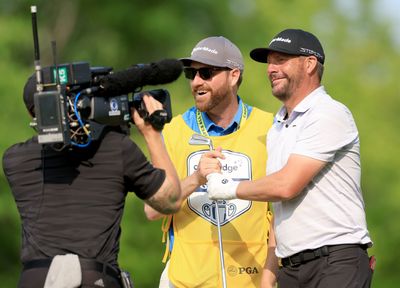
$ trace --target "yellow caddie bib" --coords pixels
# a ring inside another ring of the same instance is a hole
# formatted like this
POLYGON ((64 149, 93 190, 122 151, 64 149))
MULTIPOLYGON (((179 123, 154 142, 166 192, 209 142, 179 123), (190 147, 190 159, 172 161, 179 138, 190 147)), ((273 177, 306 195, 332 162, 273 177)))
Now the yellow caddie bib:
MULTIPOLYGON (((266 202, 255 202, 236 199, 232 200, 220 201, 217 208, 214 202, 208 199, 205 184, 191 194, 183 204, 179 212, 167 218, 163 230, 166 234, 172 222, 174 233, 174 239, 173 250, 171 254, 168 275, 170 280, 177 288, 190 287, 213 288, 222 287, 222 279, 220 271, 220 262, 215 210, 219 209, 225 263, 227 287, 260 287, 261 276, 267 253, 267 241, 271 215, 266 202)), ((266 150, 266 132, 272 126, 273 115, 253 107, 252 113, 238 130, 228 135, 222 136, 208 136, 213 142, 214 147, 222 147, 226 158, 222 162, 222 172, 237 181, 255 179, 265 176, 267 155, 266 150)), ((195 171, 202 153, 210 149, 206 146, 192 146, 187 143, 194 133, 185 123, 180 114, 164 127, 163 133, 166 146, 180 178, 183 179, 195 171)))

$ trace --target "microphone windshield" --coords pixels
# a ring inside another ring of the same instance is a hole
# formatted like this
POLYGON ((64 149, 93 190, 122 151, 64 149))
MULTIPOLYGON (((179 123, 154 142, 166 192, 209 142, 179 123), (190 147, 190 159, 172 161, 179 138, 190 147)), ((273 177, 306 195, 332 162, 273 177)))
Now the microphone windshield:
POLYGON ((151 68, 151 72, 146 79, 148 83, 147 85, 151 85, 166 84, 174 81, 179 78, 183 70, 182 62, 176 59, 165 59, 158 62, 150 64, 151 68))
POLYGON ((181 61, 174 59, 165 59, 158 62, 147 64, 139 64, 131 67, 125 70, 116 72, 106 76, 100 80, 101 94, 108 96, 115 96, 135 92, 140 87, 147 85, 153 85, 166 84, 174 81, 181 75, 183 68, 181 61))

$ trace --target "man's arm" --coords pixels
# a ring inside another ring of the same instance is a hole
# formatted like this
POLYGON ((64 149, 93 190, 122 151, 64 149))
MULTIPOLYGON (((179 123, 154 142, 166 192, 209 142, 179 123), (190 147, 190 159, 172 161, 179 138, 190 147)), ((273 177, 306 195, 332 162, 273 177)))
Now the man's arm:
MULTIPOLYGON (((211 173, 220 171, 220 163, 215 157, 213 152, 207 152, 201 155, 199 162, 198 169, 193 173, 185 178, 180 182, 181 188, 182 193, 179 202, 181 203, 185 200, 200 186, 206 184, 206 175, 211 173)), ((156 220, 161 218, 165 215, 157 211, 147 204, 145 202, 144 209, 146 216, 149 220, 156 220)), ((220 147, 215 150, 217 151, 221 151, 220 147)))
POLYGON ((261 283, 261 288, 272 288, 276 287, 276 277, 279 267, 278 262, 278 258, 275 253, 276 244, 274 230, 273 226, 274 221, 272 217, 272 220, 270 224, 268 244, 268 249, 267 258, 264 266, 261 283))
POLYGON ((208 191, 210 199, 232 199, 237 198, 245 200, 258 201, 283 201, 291 199, 297 196, 312 180, 323 168, 327 162, 296 154, 292 154, 289 158, 287 163, 281 170, 269 175, 253 181, 242 181, 238 184, 231 181, 226 181, 220 173, 208 175, 208 191))
POLYGON ((312 180, 321 170, 325 166, 326 162, 300 155, 292 154, 289 158, 287 163, 281 170, 257 180, 253 181, 245 181, 240 184, 237 191, 237 195, 239 199, 244 199, 258 201, 283 201, 291 199, 297 196, 312 180))
MULTIPOLYGON (((181 203, 198 187, 203 184, 198 184, 202 182, 199 178, 199 176, 194 174, 198 174, 197 171, 191 175, 182 180, 180 184, 182 193, 181 194, 181 198, 179 202, 181 203)), ((159 212, 146 203, 145 203, 144 207, 144 211, 148 220, 157 220, 166 215, 164 214, 159 212)))
MULTIPOLYGON (((180 200, 181 198, 181 190, 178 176, 168 154, 162 138, 161 132, 154 129, 150 124, 145 122, 138 114, 136 110, 132 108, 133 119, 136 126, 144 138, 150 155, 150 159, 154 167, 162 169, 165 171, 166 177, 163 183, 156 193, 148 199, 145 200, 146 203, 158 211, 165 214, 170 214, 178 211, 181 204, 180 200)), ((162 109, 162 104, 150 96, 144 95, 143 100, 150 115, 155 111, 162 109)))

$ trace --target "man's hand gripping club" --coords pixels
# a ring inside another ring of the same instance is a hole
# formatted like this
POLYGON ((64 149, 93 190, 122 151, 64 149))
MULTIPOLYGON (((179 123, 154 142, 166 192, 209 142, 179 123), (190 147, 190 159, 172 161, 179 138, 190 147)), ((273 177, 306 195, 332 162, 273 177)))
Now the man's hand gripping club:
MULTIPOLYGON (((223 174, 219 171, 220 172, 212 172, 206 176, 207 180, 207 190, 209 199, 214 200, 228 200, 237 198, 236 192, 239 182, 235 181, 229 177, 223 174)), ((212 156, 216 158, 224 159, 224 156, 221 152, 221 148, 214 151, 212 156)))

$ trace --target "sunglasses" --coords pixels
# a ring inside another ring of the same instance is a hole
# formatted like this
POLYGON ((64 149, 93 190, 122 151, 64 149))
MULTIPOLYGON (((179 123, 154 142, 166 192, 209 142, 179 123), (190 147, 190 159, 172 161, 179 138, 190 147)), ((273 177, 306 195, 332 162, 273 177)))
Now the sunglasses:
POLYGON ((225 67, 204 67, 196 69, 197 68, 188 67, 184 67, 184 69, 183 70, 186 78, 192 80, 194 79, 197 73, 198 72, 201 79, 205 80, 209 80, 211 78, 215 75, 214 71, 227 71, 232 69, 225 67))

